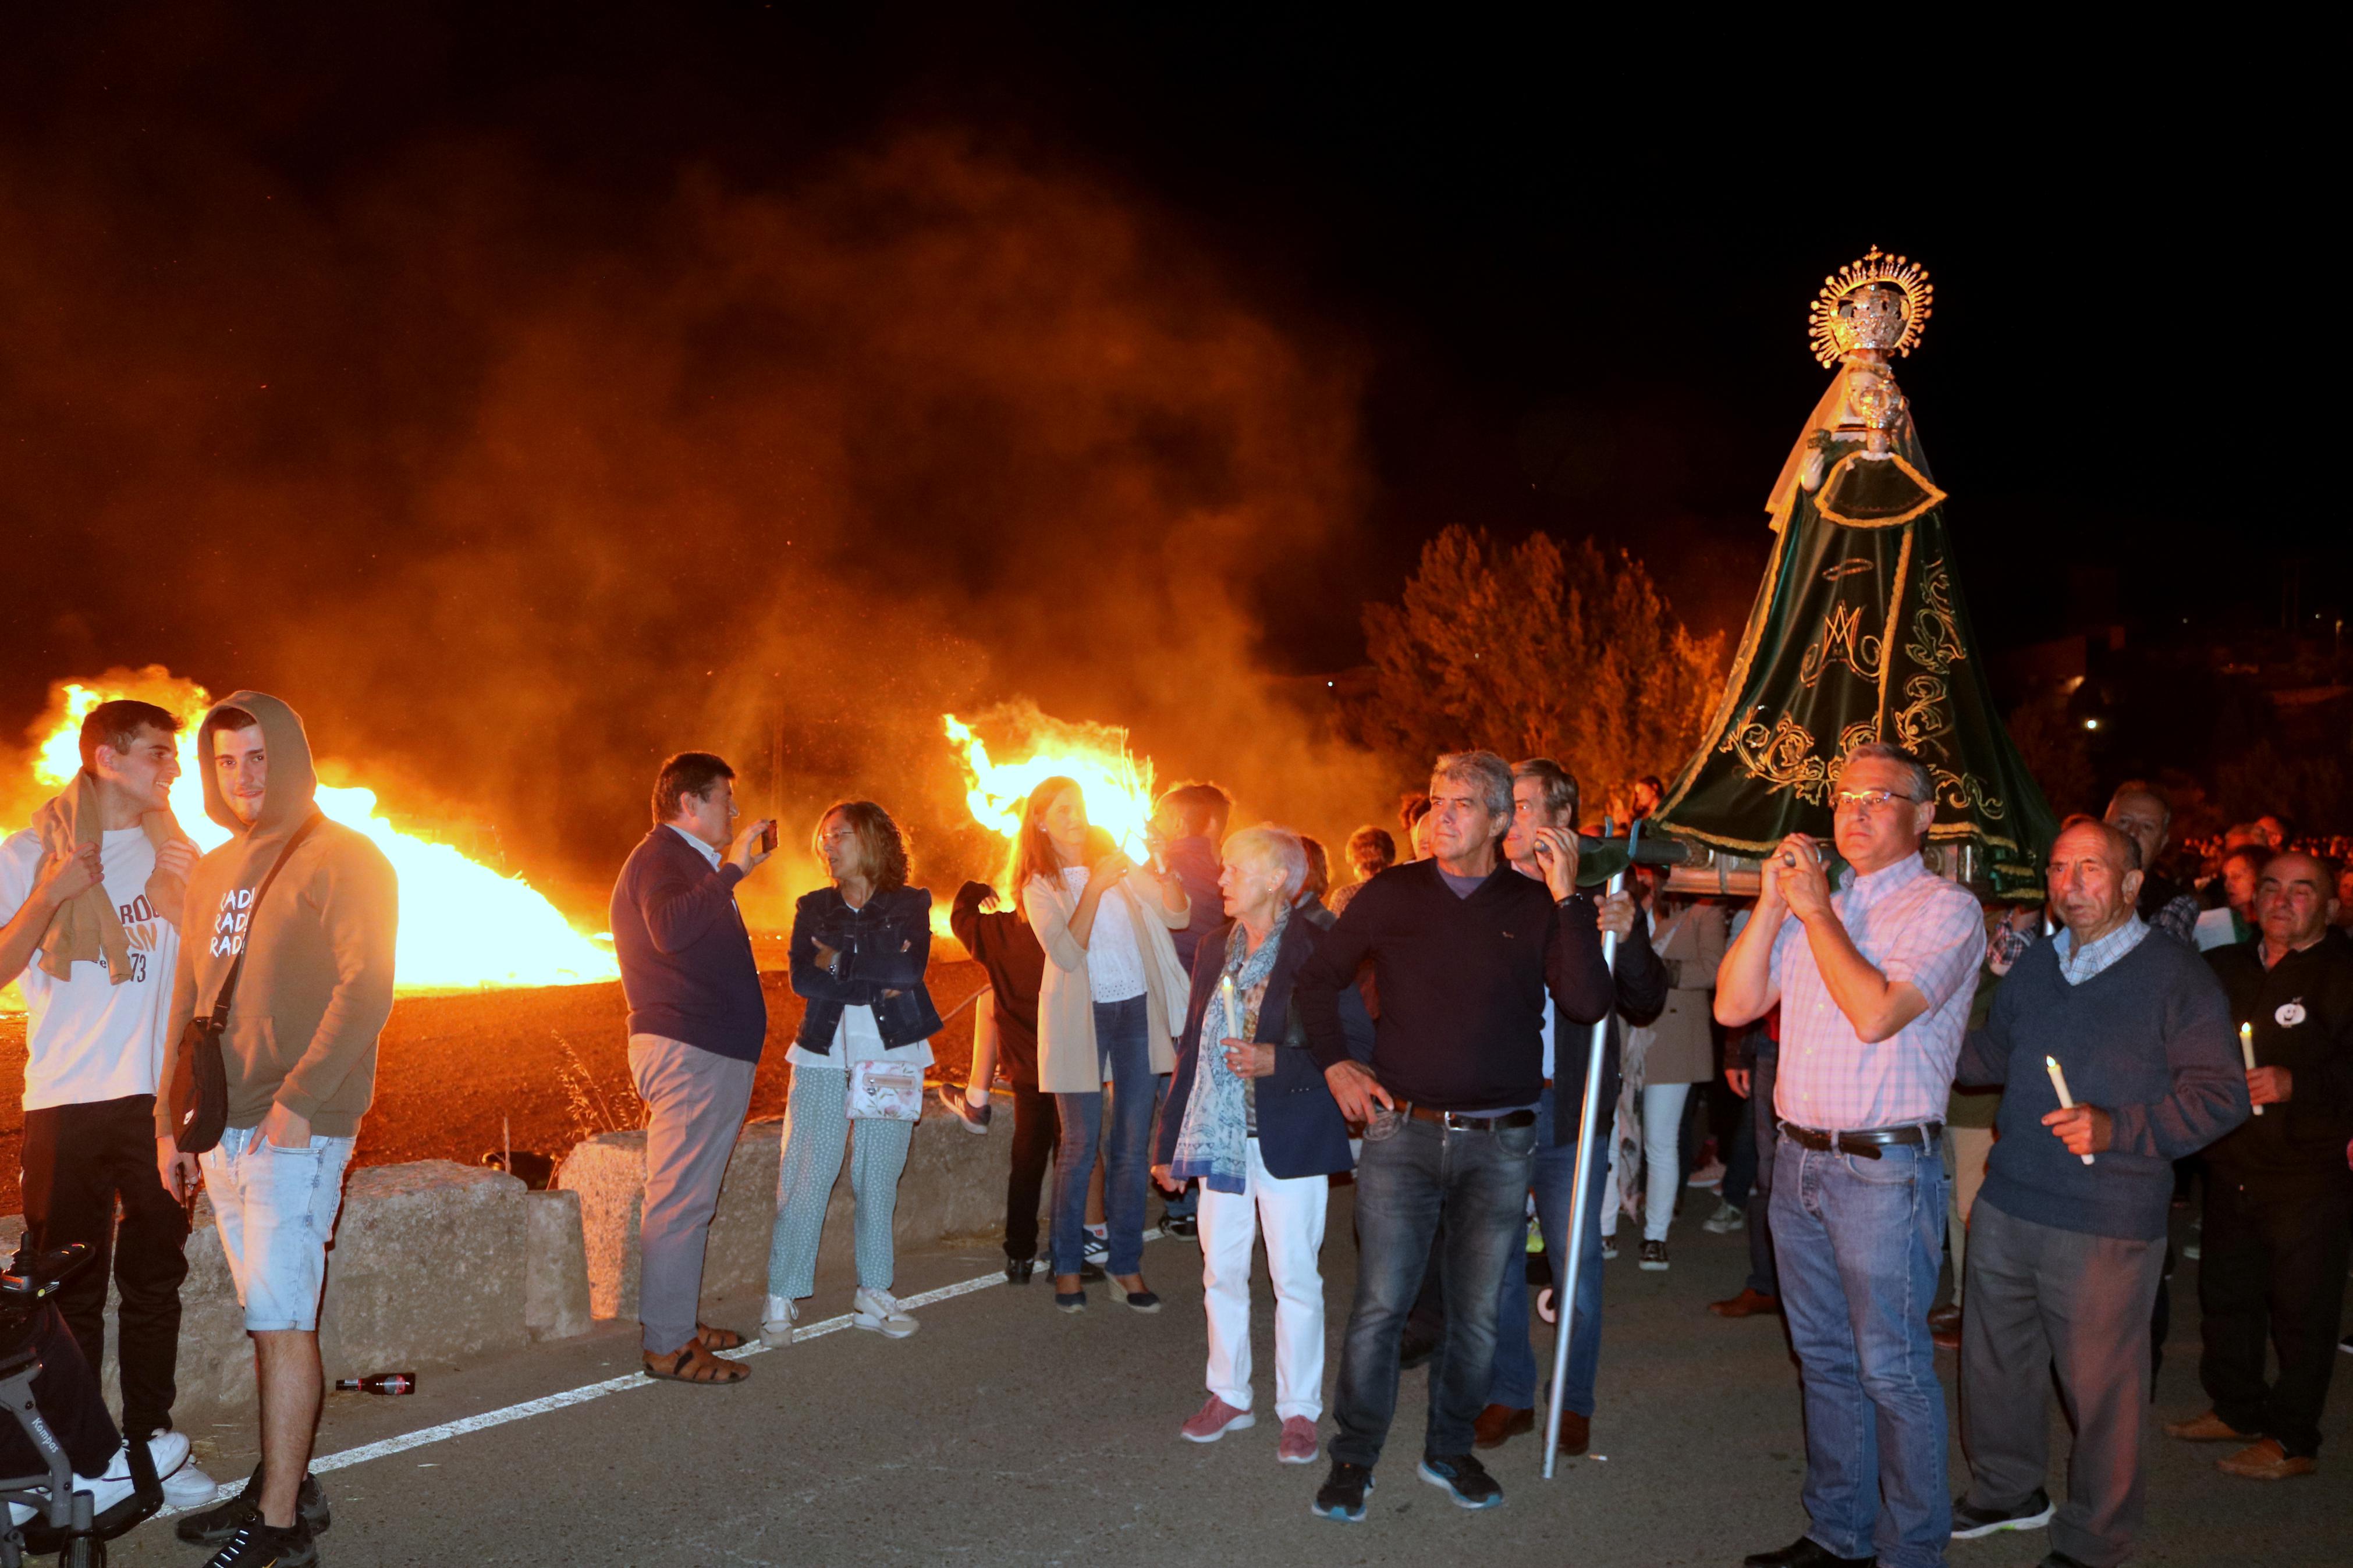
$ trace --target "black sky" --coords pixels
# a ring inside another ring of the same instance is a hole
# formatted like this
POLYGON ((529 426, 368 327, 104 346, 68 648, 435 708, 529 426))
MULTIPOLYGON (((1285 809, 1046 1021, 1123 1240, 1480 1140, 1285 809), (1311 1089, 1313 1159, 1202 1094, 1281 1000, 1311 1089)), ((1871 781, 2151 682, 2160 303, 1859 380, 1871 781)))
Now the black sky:
MULTIPOLYGON (((2113 39, 1997 38, 1968 62, 1948 44, 1767 34, 1703 68, 1681 16, 1617 37, 1333 13, 1298 21, 1187 10, 885 8, 831 21, 770 5, 94 7, 18 32, 0 66, 0 178, 86 188, 153 259, 122 274, 127 315, 170 310, 182 261, 238 233, 225 189, 334 215, 340 238, 366 230, 349 212, 454 151, 504 171, 521 252, 628 255, 697 178, 747 194, 799 192, 841 161, 914 132, 951 134, 988 158, 1113 193, 1187 266, 1288 335, 1304 359, 1353 366, 1361 486, 1350 522, 1244 574, 1271 664, 1300 672, 1357 663, 1360 602, 1394 594, 1422 541, 1447 522, 1599 533, 1643 555, 1685 614, 1713 630, 1745 615, 1767 543, 1761 500, 1825 377, 1806 353, 1804 310, 1821 275, 1876 243, 1929 264, 1938 298, 1922 352, 1899 368, 1950 510, 1976 624, 1995 646, 2053 636, 2082 613, 2081 568, 2114 570, 2133 618, 2274 616, 2291 572, 2308 612, 2340 605, 2346 549, 2295 433, 2317 415, 2267 332, 2334 334, 2333 321, 2265 291, 2261 258, 2292 249, 2309 218, 2295 126, 2233 100, 2241 68, 2206 39, 2128 62, 2113 39)), ((0 653, 0 729, 29 720, 63 658, 218 666, 235 639, 161 612, 121 647, 102 635, 108 591, 73 570, 88 544, 67 501, 5 510, 21 533, 17 566, 76 615, 18 616, 0 653)), ((102 494, 105 460, 43 451, 74 419, 44 406, 0 340, 1 439, 53 497, 102 494)), ((240 463, 339 461, 334 420, 257 413, 240 463)), ((370 354, 417 359, 392 416, 430 423, 414 386, 472 369, 436 361, 430 317, 353 335, 370 354)), ((299 258, 313 338, 378 307, 343 289, 332 247, 299 258)), ((399 552, 408 522, 388 514, 341 552, 399 552)), ((224 382, 268 370, 222 337, 224 382)), ((255 268, 280 264, 259 223, 255 268)))

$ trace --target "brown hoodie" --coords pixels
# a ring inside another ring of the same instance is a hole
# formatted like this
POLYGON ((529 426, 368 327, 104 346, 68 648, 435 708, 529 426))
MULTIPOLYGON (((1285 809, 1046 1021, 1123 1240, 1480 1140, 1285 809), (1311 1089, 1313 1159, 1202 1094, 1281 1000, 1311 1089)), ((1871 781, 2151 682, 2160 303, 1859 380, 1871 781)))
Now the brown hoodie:
MULTIPOLYGON (((233 837, 203 858, 190 875, 171 1020, 174 1038, 197 1011, 209 1012, 240 946, 247 954, 224 1041, 230 1127, 254 1128, 276 1102, 306 1118, 318 1136, 353 1137, 372 1098, 377 1039, 392 1005, 397 900, 394 869, 375 844, 352 828, 323 819, 295 850, 257 913, 250 910, 252 894, 315 805, 316 781, 306 735, 294 710, 268 694, 238 690, 217 702, 199 729, 197 748, 206 813, 233 837), (263 810, 249 829, 228 807, 211 761, 215 712, 239 708, 259 720, 269 767, 263 810)), ((157 1104, 158 1135, 170 1134, 174 1057, 167 1053, 157 1104)))

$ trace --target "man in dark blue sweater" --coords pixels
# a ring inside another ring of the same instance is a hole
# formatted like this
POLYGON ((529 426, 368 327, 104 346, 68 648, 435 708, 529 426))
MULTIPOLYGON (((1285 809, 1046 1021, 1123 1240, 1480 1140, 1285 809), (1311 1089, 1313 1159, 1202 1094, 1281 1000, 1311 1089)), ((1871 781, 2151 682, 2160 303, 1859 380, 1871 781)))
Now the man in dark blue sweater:
POLYGON ((1601 955, 1595 906, 1576 889, 1576 839, 1567 829, 1538 830, 1544 884, 1514 872, 1498 852, 1514 811, 1512 770, 1499 756, 1482 751, 1440 757, 1431 783, 1431 858, 1391 868, 1366 883, 1300 973, 1295 991, 1309 1044, 1346 1120, 1366 1127, 1356 1177, 1359 1273, 1335 1390, 1333 1464, 1314 1507, 1324 1517, 1359 1521, 1398 1397, 1400 1334, 1443 1217, 1446 1332, 1433 1369, 1420 1476, 1465 1509, 1493 1507, 1503 1492, 1471 1453, 1493 1366, 1497 1289, 1506 1257, 1519 1245, 1544 1084, 1543 1028, 1547 991, 1566 1025, 1591 1025, 1611 1010, 1615 987, 1601 955), (1337 999, 1369 958, 1382 1003, 1370 1067, 1350 1056, 1337 999))
POLYGON ((2116 827, 2076 816, 2053 843, 2049 877, 2052 909, 2066 931, 2027 950, 1997 994, 1986 1026, 1967 1037, 1956 1081, 2003 1087, 1998 1136, 1970 1220, 1962 1336, 1962 1437, 1972 1485, 1952 1509, 1956 1540, 2052 1524, 2047 1568, 2111 1568, 2128 1554, 2143 1512, 2139 1439, 2149 1382, 2148 1323, 2164 1256, 2174 1159, 2204 1147, 2246 1119, 2250 1110, 2223 993, 2195 952, 2177 942, 2156 940, 2135 910, 2141 885, 2137 844, 2116 827), (2076 1427, 2068 1501, 2055 1511, 2047 1493, 2047 1380, 2054 1366, 2076 1427))
POLYGON ((649 1376, 701 1384, 739 1383, 750 1368, 711 1353, 743 1344, 742 1334, 698 1323, 697 1311, 707 1235, 722 1179, 746 1112, 767 1022, 765 1003, 747 931, 734 900, 735 885, 765 861, 765 818, 733 835, 733 770, 709 752, 681 752, 663 763, 653 791, 654 826, 628 858, 613 891, 609 918, 629 1014, 628 1056, 637 1089, 648 1107, 647 1170, 641 1224, 640 1315, 644 1367, 649 1376))

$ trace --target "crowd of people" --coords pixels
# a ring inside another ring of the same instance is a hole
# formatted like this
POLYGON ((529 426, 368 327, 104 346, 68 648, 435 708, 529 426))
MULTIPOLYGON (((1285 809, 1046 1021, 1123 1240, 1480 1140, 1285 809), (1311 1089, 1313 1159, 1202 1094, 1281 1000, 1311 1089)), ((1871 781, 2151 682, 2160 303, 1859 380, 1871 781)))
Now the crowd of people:
MULTIPOLYGON (((1163 1310, 1143 1270, 1150 1198, 1202 1254, 1206 1400, 1174 1433, 1207 1444, 1256 1425, 1250 1276, 1262 1245, 1274 1299, 1276 1460, 1327 1466, 1311 1507, 1341 1522, 1365 1520, 1407 1365, 1430 1367, 1415 1475, 1467 1510, 1504 1500, 1479 1456, 1533 1431, 1545 1387, 1530 1321, 1534 1250, 1570 1329, 1559 1399, 1563 1451, 1586 1451, 1596 1418, 1605 1274, 1622 1220, 1640 1230, 1637 1268, 1665 1270, 1680 1205, 1712 1182, 1708 1231, 1746 1230, 1751 1272, 1719 1317, 1781 1317, 1801 1371, 1805 1533, 1749 1568, 1934 1567, 1950 1540, 2050 1526, 2049 1568, 2112 1568, 2142 1525, 2141 1429, 2168 1325, 2173 1207, 2200 1198, 2200 1380, 2211 1407, 2165 1426, 2174 1439, 2229 1444, 2225 1475, 2278 1480, 2314 1471, 2353 1233, 2353 966, 2337 869, 2269 817, 2224 835, 2178 880, 2165 796, 2138 783, 2058 834, 2044 900, 1989 906, 1923 858, 1936 809, 1928 770, 1898 747, 1865 743, 1841 760, 1831 841, 1793 835, 1764 858, 1753 900, 1683 897, 1648 867, 1608 894, 1583 886, 1578 781, 1550 759, 1448 753, 1390 831, 1357 829, 1336 886, 1322 844, 1273 824, 1231 830, 1231 800, 1208 783, 1166 791, 1134 857, 1092 822, 1079 783, 1048 778, 1027 797, 1003 879, 959 888, 947 924, 985 973, 966 1081, 923 1089, 943 1019, 929 993, 932 893, 911 883, 907 839, 881 805, 852 798, 819 813, 809 843, 828 879, 795 907, 789 982, 800 999, 760 1339, 789 1346, 809 1305, 831 1189, 849 1165, 857 1328, 898 1339, 919 1327, 894 1291, 893 1211, 915 1124, 928 1104, 986 1133, 1001 1079, 1013 1115, 1003 1237, 1006 1279, 1026 1286, 1044 1261, 1060 1312, 1088 1311, 1092 1284, 1134 1313, 1163 1310), (1326 1402, 1326 1218, 1335 1179, 1353 1183, 1354 1280, 1326 1402), (1957 1350, 1968 1489, 1950 1497, 1938 1344, 1957 1350), (2046 1390, 2054 1375, 2075 1435, 2064 1502, 2049 1494, 2046 1390)), ((178 721, 142 702, 101 704, 83 725, 81 773, 0 852, 0 982, 23 974, 30 1007, 22 1264, 79 1242, 95 1262, 68 1279, 40 1339, 77 1471, 105 1510, 131 1507, 149 1469, 216 1568, 315 1563, 329 1510, 308 1468, 322 1394, 316 1323, 327 1248, 390 1005, 397 889, 374 846, 320 816, 300 717, 263 693, 235 692, 198 726, 207 813, 231 837, 201 858, 170 817, 178 721), (188 1208, 202 1172, 257 1360, 261 1464, 225 1502, 171 1425, 188 1208), (98 1396, 108 1278, 119 1288, 120 1426, 98 1396)), ((702 1386, 743 1383, 746 1333, 702 1320, 704 1245, 768 1029, 767 1008, 736 889, 777 850, 776 823, 744 820, 723 758, 687 752, 665 762, 610 905, 647 1134, 638 1318, 644 1375, 702 1386)), ((1641 779, 1610 810, 1647 817, 1663 792, 1641 779)), ((23 1472, 17 1433, 0 1423, 0 1476, 23 1472)))

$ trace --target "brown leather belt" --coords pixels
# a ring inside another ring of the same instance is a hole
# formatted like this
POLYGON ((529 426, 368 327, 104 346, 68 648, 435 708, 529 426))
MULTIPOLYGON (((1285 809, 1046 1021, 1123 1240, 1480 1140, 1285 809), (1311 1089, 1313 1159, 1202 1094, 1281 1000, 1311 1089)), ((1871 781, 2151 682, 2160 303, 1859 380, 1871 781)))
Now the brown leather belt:
POLYGON ((1522 1110, 1493 1116, 1472 1116, 1440 1110, 1407 1101, 1399 1101, 1396 1108, 1399 1113, 1419 1121, 1440 1126, 1450 1131, 1492 1131, 1532 1126, 1537 1118, 1534 1110, 1522 1110))
POLYGON ((1935 1121, 1893 1128, 1850 1131, 1832 1133, 1782 1121, 1779 1125, 1782 1131, 1803 1147, 1820 1152, 1840 1152, 1869 1159, 1880 1159, 1882 1149, 1890 1145, 1926 1147, 1942 1132, 1942 1122, 1935 1121))

